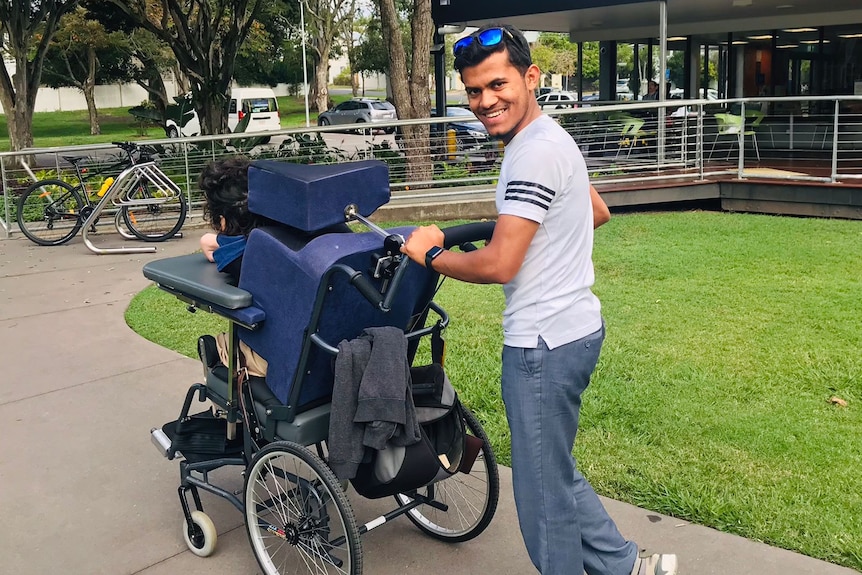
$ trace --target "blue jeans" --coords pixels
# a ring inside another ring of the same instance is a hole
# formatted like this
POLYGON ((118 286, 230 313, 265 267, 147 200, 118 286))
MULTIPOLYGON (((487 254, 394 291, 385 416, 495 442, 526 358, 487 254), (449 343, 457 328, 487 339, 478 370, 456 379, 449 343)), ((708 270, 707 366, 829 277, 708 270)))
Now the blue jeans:
POLYGON ((504 347, 502 358, 502 393, 511 434, 514 494, 521 531, 531 560, 542 575, 617 575, 630 575, 638 550, 637 545, 622 536, 590 485, 578 471, 572 453, 578 425, 581 396, 585 390, 598 360, 604 336, 603 328, 581 339, 550 350, 541 338, 536 349, 504 347))

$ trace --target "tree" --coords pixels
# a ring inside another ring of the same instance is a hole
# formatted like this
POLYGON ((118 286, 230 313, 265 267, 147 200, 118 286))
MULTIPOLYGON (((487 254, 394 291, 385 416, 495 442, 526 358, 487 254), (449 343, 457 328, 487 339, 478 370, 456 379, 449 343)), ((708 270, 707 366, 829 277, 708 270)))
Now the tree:
POLYGON ((387 48, 383 38, 382 26, 379 18, 371 18, 360 22, 364 27, 361 43, 356 47, 352 71, 367 75, 373 73, 388 73, 389 59, 387 48))
POLYGON ((312 48, 313 56, 315 63, 313 98, 318 111, 326 111, 329 106, 328 84, 329 70, 329 58, 337 47, 335 43, 337 37, 344 27, 346 21, 352 21, 353 17, 351 11, 355 9, 355 3, 351 0, 298 0, 305 2, 306 10, 305 24, 308 32, 308 43, 312 48))
POLYGON ((189 80, 193 101, 200 120, 202 134, 219 134, 227 131, 227 109, 228 91, 233 77, 237 53, 265 4, 265 0, 143 0, 107 0, 121 9, 142 27, 170 46, 181 68, 189 80))
MULTIPOLYGON (((566 35, 555 33, 542 33, 535 46, 531 50, 534 62, 543 72, 561 74, 567 81, 572 75, 583 72, 578 69, 577 44, 570 41, 566 35)), ((565 88, 569 88, 567 82, 565 88)))
POLYGON ((0 53, 8 53, 15 62, 15 74, 11 78, 5 66, 0 66, 0 100, 7 120, 11 149, 19 150, 33 146, 32 119, 37 92, 40 85, 45 55, 62 16, 76 7, 77 0, 0 0, 0 53))
POLYGON ((63 16, 46 55, 43 75, 45 84, 54 87, 71 86, 79 89, 84 95, 89 115, 91 135, 101 134, 95 102, 95 87, 97 83, 125 82, 132 78, 132 69, 125 35, 119 32, 109 33, 100 22, 88 18, 87 10, 79 6, 76 10, 63 16))
MULTIPOLYGON (((389 57, 389 75, 394 103, 399 119, 427 118, 430 114, 430 95, 428 74, 434 26, 431 14, 431 0, 412 0, 410 7, 411 39, 412 52, 409 68, 405 49, 402 42, 400 20, 401 15, 396 8, 395 0, 376 0, 380 11, 383 35, 389 57)), ((409 181, 426 181, 431 179, 431 166, 429 158, 429 125, 401 126, 402 133, 407 151, 407 177, 409 181)))
POLYGON ((359 86, 357 79, 358 75, 354 72, 356 60, 356 48, 354 38, 356 23, 356 0, 351 0, 351 5, 349 11, 349 17, 345 19, 341 32, 343 36, 343 42, 346 48, 349 66, 351 82, 351 90, 354 97, 358 96, 359 86))
POLYGON ((301 59, 296 66, 299 73, 290 74, 290 70, 285 64, 296 65, 293 52, 301 48, 301 39, 299 2, 295 0, 290 1, 280 0, 268 4, 263 8, 257 22, 252 25, 247 38, 240 47, 237 55, 234 78, 240 85, 263 84, 274 86, 281 82, 296 83, 297 77, 301 83, 302 76, 301 59))
POLYGON ((82 5, 88 10, 88 18, 99 21, 109 32, 121 33, 126 40, 125 45, 131 64, 132 80, 147 91, 149 101, 153 103, 159 116, 164 116, 164 112, 170 103, 163 77, 167 73, 173 73, 181 92, 188 91, 181 88, 184 75, 178 72, 177 62, 170 47, 150 32, 139 27, 134 19, 108 0, 82 0, 82 5))

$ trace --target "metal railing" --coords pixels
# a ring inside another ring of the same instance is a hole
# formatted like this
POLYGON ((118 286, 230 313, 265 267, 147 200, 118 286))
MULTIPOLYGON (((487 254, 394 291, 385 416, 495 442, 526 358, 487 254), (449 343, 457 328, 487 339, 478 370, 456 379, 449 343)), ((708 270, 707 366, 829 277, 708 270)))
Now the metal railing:
MULTIPOLYGON (((705 100, 676 100, 641 102, 583 103, 576 109, 546 109, 579 143, 592 180, 623 185, 664 181, 694 181, 718 177, 836 183, 862 180, 862 96, 811 96, 705 100)), ((206 163, 234 153, 300 163, 334 163, 376 158, 389 164, 392 202, 440 202, 485 197, 494 189, 504 151, 500 143, 486 138, 478 124, 463 126, 471 117, 450 117, 357 125, 299 128, 270 132, 142 141, 158 150, 159 166, 186 194, 192 223, 200 216, 201 196, 195 181, 206 163), (408 125, 428 125, 430 139, 415 144, 401 135, 408 125), (419 179, 408 177, 407 156, 427 158, 425 176, 419 179)), ((94 171, 115 161, 118 150, 109 144, 0 152, 0 175, 4 184, 0 223, 7 237, 16 230, 15 205, 18 194, 36 179, 70 177, 73 168, 62 157, 87 155, 94 171)))

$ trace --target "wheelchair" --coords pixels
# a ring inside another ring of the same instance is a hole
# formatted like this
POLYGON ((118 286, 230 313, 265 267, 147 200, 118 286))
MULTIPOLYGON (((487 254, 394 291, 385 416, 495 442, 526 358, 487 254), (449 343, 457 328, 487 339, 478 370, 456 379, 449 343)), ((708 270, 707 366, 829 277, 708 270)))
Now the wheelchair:
MULTIPOLYGON (((256 229, 249 234, 239 281, 233 283, 200 253, 147 262, 143 275, 188 305, 190 311, 203 310, 227 318, 228 363, 220 360, 211 335, 197 340, 205 378, 188 389, 178 418, 151 430, 151 440, 164 458, 180 461, 179 499, 184 518, 183 535, 190 551, 204 557, 216 550, 217 530, 203 508, 200 490, 224 498, 243 514, 249 542, 263 574, 338 573, 357 575, 362 572, 361 536, 403 514, 431 538, 458 543, 477 537, 490 523, 498 505, 499 479, 494 453, 478 419, 460 402, 442 367, 448 314, 433 300, 442 278, 399 253, 410 228, 383 230, 367 218, 389 200, 388 167, 376 159, 337 165, 297 165, 258 159, 249 168, 249 209, 277 224, 256 229), (395 509, 360 525, 346 495, 347 481, 336 476, 328 458, 336 448, 330 429, 343 415, 333 415, 334 405, 344 404, 335 371, 348 343, 376 330, 393 330, 404 339, 404 366, 409 369, 406 387, 419 424, 420 440, 407 446, 388 445, 380 452, 366 448, 351 483, 358 494, 370 498, 393 497, 395 509), (242 341, 268 361, 265 378, 244 376, 236 353, 242 341), (243 491, 232 491, 211 481, 211 471, 238 465, 244 478, 243 491), (413 366, 416 356, 428 357, 430 348, 431 364, 413 366), (208 401, 208 409, 192 414, 192 404, 208 401)), ((494 222, 482 222, 445 229, 445 248, 475 249, 474 242, 490 239, 494 222)))

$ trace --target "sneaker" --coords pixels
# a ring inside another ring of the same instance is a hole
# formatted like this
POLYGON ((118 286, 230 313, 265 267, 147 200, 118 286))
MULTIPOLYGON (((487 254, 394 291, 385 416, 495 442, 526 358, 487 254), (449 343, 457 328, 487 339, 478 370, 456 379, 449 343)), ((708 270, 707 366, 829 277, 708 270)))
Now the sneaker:
POLYGON ((676 575, 677 571, 677 562, 676 555, 670 554, 655 554, 637 559, 631 575, 676 575))

